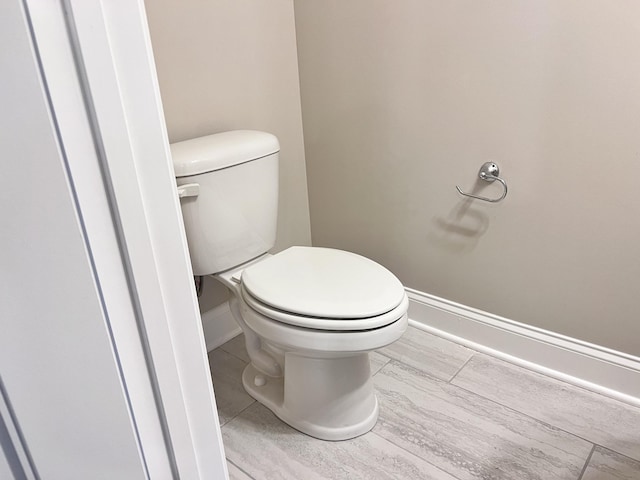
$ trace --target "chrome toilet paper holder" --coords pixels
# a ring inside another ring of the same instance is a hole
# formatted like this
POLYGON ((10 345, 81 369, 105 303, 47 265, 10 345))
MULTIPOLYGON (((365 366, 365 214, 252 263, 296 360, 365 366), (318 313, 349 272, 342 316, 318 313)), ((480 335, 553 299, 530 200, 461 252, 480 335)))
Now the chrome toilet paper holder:
POLYGON ((493 162, 485 162, 480 169, 478 175, 480 179, 489 182, 499 181, 504 188, 502 195, 497 198, 490 198, 471 194, 463 192, 456 184, 457 191, 462 195, 469 197, 493 203, 499 202, 505 198, 507 194, 507 185, 504 179, 500 178, 499 175, 500 170, 497 164, 493 162))

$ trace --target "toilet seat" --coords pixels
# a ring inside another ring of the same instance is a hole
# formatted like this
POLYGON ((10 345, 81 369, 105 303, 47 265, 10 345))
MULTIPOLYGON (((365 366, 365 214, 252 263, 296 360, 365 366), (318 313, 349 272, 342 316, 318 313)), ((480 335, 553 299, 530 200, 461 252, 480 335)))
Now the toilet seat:
POLYGON ((406 295, 397 307, 385 313, 374 317, 360 318, 334 318, 308 317, 301 315, 276 309, 269 306, 252 297, 243 286, 241 288, 242 298, 247 305, 257 312, 272 320, 290 325, 317 330, 346 331, 355 332, 353 331, 368 330, 383 327, 396 321, 406 313, 407 309, 407 304, 406 295))
POLYGON ((401 302, 393 309, 378 316, 354 319, 336 318, 310 317, 276 309, 254 298, 247 290, 243 284, 241 290, 242 299, 247 306, 271 320, 297 327, 316 330, 352 332, 376 329, 386 326, 396 321, 406 313, 408 306, 408 300, 405 293, 401 302))
POLYGON ((355 352, 368 352, 388 345, 398 339, 406 330, 408 322, 408 299, 406 295, 398 308, 393 310, 399 315, 387 324, 378 328, 346 330, 317 329, 299 326, 267 316, 248 305, 241 295, 239 300, 242 316, 248 327, 261 338, 287 352, 303 353, 318 357, 341 355, 349 355, 355 352))
POLYGON ((246 303, 259 312, 275 320, 300 327, 324 330, 344 330, 355 331, 381 327, 395 321, 403 314, 402 307, 406 296, 403 285, 389 270, 369 259, 350 252, 320 247, 292 247, 284 251, 245 268, 241 274, 242 296, 246 303))

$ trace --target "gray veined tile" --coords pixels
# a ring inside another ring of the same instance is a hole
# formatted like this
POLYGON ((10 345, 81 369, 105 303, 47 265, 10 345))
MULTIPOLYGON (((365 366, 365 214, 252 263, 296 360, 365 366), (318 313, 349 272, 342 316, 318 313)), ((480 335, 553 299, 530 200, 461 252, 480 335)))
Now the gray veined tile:
POLYGON ((223 425, 234 417, 243 410, 254 402, 254 399, 247 394, 242 385, 241 376, 246 363, 220 349, 216 349, 208 354, 210 368, 214 389, 220 424, 223 425))
POLYGON ((256 403, 223 427, 222 431, 226 454, 230 461, 241 466, 244 471, 254 478, 271 480, 286 479, 304 480, 323 479, 371 480, 377 479, 457 480, 452 476, 373 433, 369 433, 351 440, 339 442, 328 442, 314 439, 295 430, 282 422, 263 406, 256 403))
POLYGON ((250 363, 250 360, 246 350, 245 339, 244 334, 240 334, 225 343, 218 348, 238 358, 246 363, 250 363))
POLYGON ((229 476, 229 480, 252 480, 252 478, 231 462, 227 462, 229 476))
POLYGON ((585 472, 581 480, 636 480, 640 479, 640 462, 618 454, 602 447, 596 447, 585 472))
POLYGON ((485 355, 475 355, 456 377, 452 383, 579 436, 596 443, 640 461, 640 409, 615 400, 525 369, 485 355))
POLYGON ((381 405, 380 417, 373 431, 393 443, 417 455, 462 480, 475 479, 550 480, 555 479, 577 480, 592 447, 590 443, 450 384, 436 380, 408 366, 391 362, 373 378, 381 405))
POLYGON ((469 358, 474 354, 472 350, 410 326, 401 339, 384 348, 379 350, 379 353, 398 361, 402 362, 439 379, 450 380, 469 358))

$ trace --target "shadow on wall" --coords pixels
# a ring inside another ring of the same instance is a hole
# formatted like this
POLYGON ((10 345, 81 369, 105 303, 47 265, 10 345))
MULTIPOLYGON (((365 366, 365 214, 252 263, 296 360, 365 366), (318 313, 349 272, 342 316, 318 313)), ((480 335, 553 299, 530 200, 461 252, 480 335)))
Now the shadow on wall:
MULTIPOLYGON (((447 216, 443 216, 434 217, 432 221, 435 228, 431 229, 427 237, 427 242, 432 245, 440 249, 448 251, 452 253, 460 253, 473 251, 478 244, 481 237, 485 234, 489 227, 489 216, 483 211, 472 207, 474 201, 470 199, 461 199, 450 211, 447 216)), ((481 185, 477 182, 471 193, 476 194, 481 189, 481 185)))

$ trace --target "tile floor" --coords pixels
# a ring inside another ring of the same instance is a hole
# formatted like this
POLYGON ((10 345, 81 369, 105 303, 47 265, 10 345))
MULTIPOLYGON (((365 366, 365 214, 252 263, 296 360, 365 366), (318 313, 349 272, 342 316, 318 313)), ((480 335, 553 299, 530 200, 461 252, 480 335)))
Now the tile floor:
POLYGON ((248 360, 241 335, 208 354, 231 479, 368 479, 421 479, 454 480, 480 479, 547 480, 640 480, 640 409, 504 362, 410 327, 400 341, 371 355, 372 372, 380 406, 379 421, 371 432, 352 440, 341 442, 325 442, 311 438, 287 426, 245 392, 241 384, 241 373, 248 360))

